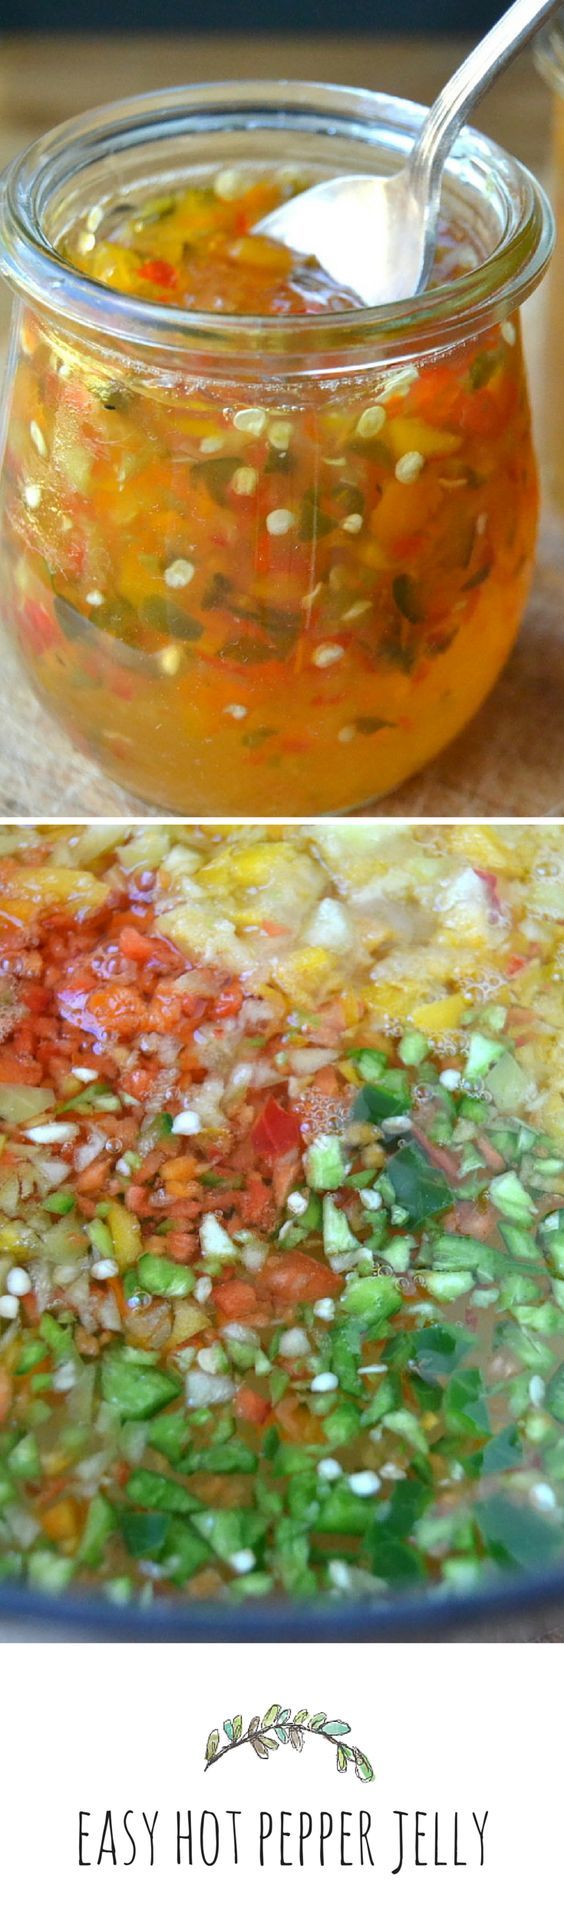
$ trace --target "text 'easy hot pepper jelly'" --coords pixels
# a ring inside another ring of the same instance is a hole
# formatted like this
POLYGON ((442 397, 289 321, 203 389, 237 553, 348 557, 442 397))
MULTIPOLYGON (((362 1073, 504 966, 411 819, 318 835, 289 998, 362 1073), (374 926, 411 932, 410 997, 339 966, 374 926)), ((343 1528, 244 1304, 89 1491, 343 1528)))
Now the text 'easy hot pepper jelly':
POLYGON ((169 809, 199 813, 312 813, 357 807, 392 788, 439 750, 480 706, 511 648, 528 588, 538 497, 517 309, 545 268, 552 240, 551 213, 525 169, 475 134, 464 134, 447 169, 437 257, 430 291, 406 303, 369 311, 307 261, 253 231, 266 211, 317 178, 348 170, 390 170, 405 158, 423 114, 409 103, 349 90, 253 83, 157 94, 71 123, 31 148, 4 181, 3 260, 18 297, 13 333, 3 512, 10 618, 36 688, 76 741, 126 787, 169 809))

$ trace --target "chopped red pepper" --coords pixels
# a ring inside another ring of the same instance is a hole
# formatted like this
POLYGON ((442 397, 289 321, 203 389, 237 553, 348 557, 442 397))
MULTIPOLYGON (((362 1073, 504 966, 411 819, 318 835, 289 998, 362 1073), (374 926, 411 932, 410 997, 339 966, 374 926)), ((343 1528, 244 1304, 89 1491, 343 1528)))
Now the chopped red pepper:
POLYGON ((267 1100, 262 1112, 253 1126, 251 1135, 256 1151, 271 1161, 289 1152, 301 1143, 301 1135, 299 1123, 294 1114, 283 1107, 272 1095, 267 1100))
POLYGON ((159 258, 146 260, 138 269, 140 277, 146 279, 156 285, 166 288, 171 288, 176 285, 178 277, 176 269, 167 262, 159 258))
POLYGON ((233 981, 218 994, 213 1010, 213 1018, 222 1019, 236 1017, 241 1008, 243 1001, 243 991, 241 986, 237 981, 233 981))

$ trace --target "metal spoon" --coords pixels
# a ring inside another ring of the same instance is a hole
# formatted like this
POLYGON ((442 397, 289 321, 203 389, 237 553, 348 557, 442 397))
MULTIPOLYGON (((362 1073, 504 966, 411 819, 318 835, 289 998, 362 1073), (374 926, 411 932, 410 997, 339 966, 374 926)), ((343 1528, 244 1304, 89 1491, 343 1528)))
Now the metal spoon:
POLYGON ((407 299, 425 287, 434 257, 443 167, 454 141, 474 104, 549 16, 556 11, 562 0, 516 0, 456 71, 429 110, 408 161, 395 174, 382 178, 359 174, 329 179, 296 195, 260 222, 255 230, 285 243, 296 252, 316 258, 323 269, 340 285, 349 287, 368 306, 407 299))

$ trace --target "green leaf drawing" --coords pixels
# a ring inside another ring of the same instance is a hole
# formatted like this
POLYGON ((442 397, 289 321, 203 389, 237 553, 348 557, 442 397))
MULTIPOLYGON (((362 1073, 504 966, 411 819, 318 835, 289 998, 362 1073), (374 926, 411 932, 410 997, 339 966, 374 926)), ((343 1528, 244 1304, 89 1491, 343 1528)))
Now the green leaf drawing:
POLYGON ((255 1714, 249 1721, 247 1732, 243 1735, 243 1719, 241 1713, 223 1722, 226 1744, 220 1745, 220 1733, 215 1728, 209 1735, 205 1752, 206 1769, 237 1746, 249 1745, 259 1760, 267 1761, 271 1753, 286 1746, 299 1753, 305 1749, 305 1739, 311 1737, 323 1740, 335 1750, 337 1770, 341 1774, 346 1773, 349 1765, 353 1763, 356 1777, 361 1783, 370 1783, 375 1776, 370 1760, 359 1748, 343 1742, 351 1728, 345 1720, 328 1718, 326 1713, 318 1712, 310 1717, 305 1707, 292 1714, 291 1709, 273 1703, 262 1716, 255 1714))

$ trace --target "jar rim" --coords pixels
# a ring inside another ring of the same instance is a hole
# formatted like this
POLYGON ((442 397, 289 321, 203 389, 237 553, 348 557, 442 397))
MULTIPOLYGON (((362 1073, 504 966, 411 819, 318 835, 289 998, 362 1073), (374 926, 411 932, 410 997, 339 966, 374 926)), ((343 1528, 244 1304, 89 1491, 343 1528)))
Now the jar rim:
POLYGON ((427 110, 408 100, 363 89, 279 80, 206 83, 136 95, 66 121, 32 144, 8 166, 0 180, 0 268, 17 293, 61 324, 153 352, 244 353, 287 366, 321 353, 348 365, 365 361, 367 353, 393 359, 453 343, 506 317, 529 295, 544 272, 554 245, 554 222, 548 198, 530 171, 484 135, 467 128, 456 140, 444 176, 490 207, 496 194, 501 234, 491 253, 475 267, 451 281, 398 303, 322 314, 279 317, 204 313, 146 301, 95 282, 63 259, 46 231, 45 217, 57 189, 93 164, 160 140, 218 128, 341 134, 372 148, 406 158, 427 110))

